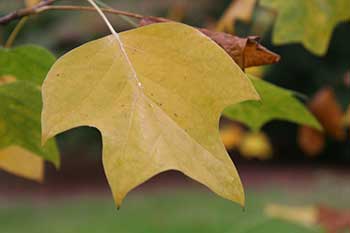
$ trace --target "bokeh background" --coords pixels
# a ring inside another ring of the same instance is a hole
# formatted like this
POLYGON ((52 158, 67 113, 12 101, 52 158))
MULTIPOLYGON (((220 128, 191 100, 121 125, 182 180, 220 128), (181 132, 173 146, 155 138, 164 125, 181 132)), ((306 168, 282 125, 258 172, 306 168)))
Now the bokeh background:
MULTIPOLYGON (((212 232, 223 233, 246 232, 292 232, 324 232, 320 224, 306 224, 291 217, 284 219, 268 214, 267 208, 273 204, 281 205, 295 215, 304 215, 304 219, 310 218, 309 208, 317 209, 322 206, 338 211, 346 211, 350 206, 350 145, 349 126, 345 124, 346 138, 341 139, 328 135, 323 135, 319 144, 319 135, 300 145, 301 126, 283 121, 273 121, 263 127, 262 132, 252 133, 245 126, 227 119, 222 119, 222 127, 231 129, 221 135, 240 174, 247 193, 247 205, 244 210, 239 206, 216 196, 204 187, 181 174, 173 171, 162 173, 133 191, 126 199, 120 211, 115 208, 104 173, 101 161, 101 137, 97 130, 85 127, 71 130, 62 134, 57 137, 63 163, 59 172, 50 164, 46 165, 45 181, 40 184, 8 174, 0 170, 0 233, 34 232, 81 233, 127 232, 212 232), (315 150, 306 147, 321 144, 315 150)), ((256 5, 250 22, 237 21, 234 25, 236 35, 243 37, 250 35, 260 35, 262 44, 283 57, 279 63, 261 68, 246 70, 279 86, 293 90, 306 95, 300 100, 311 106, 317 95, 326 89, 331 90, 334 95, 332 101, 345 113, 350 101, 350 45, 350 23, 341 23, 335 28, 327 54, 322 57, 315 56, 299 44, 274 46, 271 41, 272 28, 276 13, 256 5)), ((29 20, 17 38, 15 45, 28 44, 37 44, 47 48, 58 57, 71 49, 88 41, 108 34, 108 29, 95 13, 83 12, 46 12, 29 20)), ((195 1, 175 0, 104 0, 113 8, 149 15, 166 17, 192 25, 214 29, 217 22, 231 3, 231 0, 199 0, 195 1)), ((0 0, 0 14, 2 15, 24 6, 23 0, 0 0)), ((108 16, 117 31, 130 30, 133 26, 118 16, 108 16)), ((14 28, 15 23, 0 27, 0 42, 4 42, 14 28)), ((85 4, 85 1, 59 1, 68 4, 85 4)), ((329 114, 330 121, 343 120, 329 114)))

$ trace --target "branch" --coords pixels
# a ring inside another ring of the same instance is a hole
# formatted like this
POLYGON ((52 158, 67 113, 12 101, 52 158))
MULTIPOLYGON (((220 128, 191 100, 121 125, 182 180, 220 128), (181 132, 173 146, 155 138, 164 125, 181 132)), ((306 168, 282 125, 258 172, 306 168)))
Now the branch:
MULTIPOLYGON (((41 13, 46 11, 55 10, 77 11, 89 11, 96 12, 96 9, 92 7, 82 6, 65 5, 53 6, 49 4, 53 4, 52 3, 57 0, 47 0, 31 8, 22 9, 11 13, 7 15, 0 18, 0 25, 5 25, 10 22, 14 20, 19 19, 24 17, 41 13)), ((101 8, 102 12, 113 14, 122 15, 138 19, 141 19, 145 17, 142 15, 137 14, 129 12, 119 10, 108 8, 101 8)))
POLYGON ((14 20, 20 19, 26 16, 32 15, 36 14, 36 10, 37 10, 43 7, 50 5, 56 1, 57 0, 44 0, 42 1, 36 5, 33 6, 33 7, 17 10, 4 16, 0 18, 0 25, 5 25, 14 20))
MULTIPOLYGON (((221 32, 216 32, 201 28, 197 29, 209 37, 227 52, 231 57, 242 69, 253 66, 258 66, 268 64, 272 64, 278 62, 281 56, 270 51, 261 45, 257 37, 252 37, 242 38, 234 36, 233 35, 221 32)), ((22 9, 0 18, 0 25, 9 23, 10 21, 52 10, 84 11, 91 11, 96 12, 96 8, 85 6, 59 5, 55 6, 51 5, 55 0, 45 0, 32 8, 22 9)), ((100 8, 103 12, 112 14, 121 15, 134 18, 139 19, 139 25, 143 26, 154 23, 169 22, 169 19, 142 15, 110 8, 100 8)))
MULTIPOLYGON (((58 6, 45 6, 38 9, 37 9, 35 13, 37 14, 46 11, 53 10, 57 10, 76 11, 89 11, 96 12, 96 9, 92 7, 84 6, 63 5, 62 5, 58 6)), ((144 18, 144 16, 139 14, 123 11, 110 8, 100 8, 103 12, 111 14, 122 15, 138 19, 140 19, 144 18)))
POLYGON ((23 27, 28 19, 27 15, 26 17, 21 18, 21 19, 16 26, 10 35, 6 42, 4 46, 4 48, 10 48, 13 44, 16 38, 20 31, 23 27))

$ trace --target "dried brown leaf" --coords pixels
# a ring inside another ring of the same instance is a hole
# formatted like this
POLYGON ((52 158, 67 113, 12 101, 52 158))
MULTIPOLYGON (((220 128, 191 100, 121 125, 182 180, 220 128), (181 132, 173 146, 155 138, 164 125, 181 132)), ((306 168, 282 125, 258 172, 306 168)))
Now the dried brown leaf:
POLYGON ((318 130, 315 129, 307 126, 302 126, 299 128, 298 135, 298 143, 303 152, 307 155, 311 157, 314 157, 321 153, 324 147, 325 143, 325 139, 323 133, 318 130))
POLYGON ((318 91, 309 104, 309 107, 311 111, 316 117, 323 126, 326 132, 334 138, 338 140, 344 140, 346 136, 344 125, 342 124, 343 114, 341 107, 338 103, 333 89, 329 87, 326 87, 318 91))
MULTIPOLYGON (((270 51, 259 43, 259 38, 255 36, 251 36, 246 38, 241 38, 227 33, 221 32, 217 32, 202 28, 198 28, 202 33, 209 37, 214 41, 228 53, 232 58, 242 69, 250 67, 277 63, 280 59, 280 56, 270 51)), ((155 23, 167 22, 171 21, 170 20, 163 18, 148 16, 140 20, 140 26, 143 26, 155 23)))

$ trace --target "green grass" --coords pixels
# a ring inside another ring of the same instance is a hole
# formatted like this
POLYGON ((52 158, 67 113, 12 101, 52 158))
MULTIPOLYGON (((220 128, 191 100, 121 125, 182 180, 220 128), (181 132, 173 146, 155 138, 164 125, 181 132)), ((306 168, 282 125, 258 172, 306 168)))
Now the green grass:
POLYGON ((0 208, 0 233, 103 233, 107 232, 134 233, 144 233, 148 232, 157 233, 187 232, 214 233, 255 232, 255 233, 272 232, 280 233, 282 228, 284 233, 315 232, 293 224, 267 218, 262 212, 263 206, 267 201, 254 195, 248 195, 248 204, 244 212, 239 206, 207 193, 197 192, 183 192, 174 194, 158 193, 143 196, 139 195, 130 196, 118 212, 115 207, 111 197, 84 197, 46 202, 38 201, 31 203, 27 201, 22 201, 0 208))
POLYGON ((307 228, 300 225, 283 221, 272 219, 264 215, 263 208, 268 203, 276 203, 298 205, 311 205, 315 203, 325 203, 332 206, 350 207, 350 192, 348 186, 341 184, 334 184, 330 186, 327 182, 319 187, 318 186, 297 192, 282 191, 276 187, 264 191, 248 192, 247 199, 247 205, 245 211, 238 205, 222 199, 209 192, 198 191, 178 190, 174 192, 166 191, 139 193, 133 194, 126 199, 120 210, 116 210, 111 196, 107 195, 97 196, 90 196, 60 199, 38 200, 23 199, 14 201, 5 201, 0 197, 0 233, 7 233, 146 233, 275 233, 310 233, 323 232, 318 228, 307 228))

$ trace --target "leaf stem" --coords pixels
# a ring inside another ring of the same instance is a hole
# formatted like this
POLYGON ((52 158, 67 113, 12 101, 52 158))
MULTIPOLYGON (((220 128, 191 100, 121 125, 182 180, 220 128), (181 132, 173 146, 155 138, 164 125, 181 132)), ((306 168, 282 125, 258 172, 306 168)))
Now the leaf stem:
POLYGON ((11 33, 4 46, 6 48, 10 48, 12 46, 20 31, 22 29, 29 17, 27 16, 26 16, 22 18, 21 19, 17 24, 13 31, 11 33))
MULTIPOLYGON (((136 28, 139 26, 136 22, 132 20, 128 17, 124 15, 120 15, 118 16, 130 25, 136 28)), ((104 8, 110 9, 114 9, 108 5, 101 0, 95 0, 96 3, 100 6, 104 8)))
POLYGON ((96 10, 102 18, 111 32, 118 40, 120 42, 119 34, 117 33, 109 21, 106 16, 101 9, 97 5, 94 1, 95 0, 87 0, 96 10))
POLYGON ((109 29, 115 37, 118 42, 120 49, 126 60, 132 72, 133 77, 135 80, 139 88, 142 88, 142 85, 137 76, 137 74, 130 60, 126 51, 123 43, 118 33, 116 32, 104 13, 103 12, 97 5, 94 1, 95 0, 87 0, 96 10, 102 18, 108 27, 109 29))

